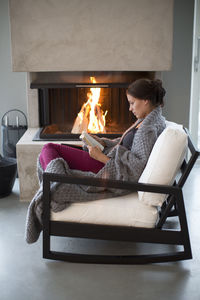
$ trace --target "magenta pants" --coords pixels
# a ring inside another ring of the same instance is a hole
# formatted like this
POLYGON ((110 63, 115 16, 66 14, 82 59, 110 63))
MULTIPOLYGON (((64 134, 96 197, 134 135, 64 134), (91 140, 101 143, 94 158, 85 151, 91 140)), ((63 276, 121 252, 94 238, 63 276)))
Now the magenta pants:
POLYGON ((42 168, 45 170, 49 162, 52 160, 60 157, 64 159, 68 164, 70 168, 70 169, 74 169, 84 171, 90 171, 94 173, 98 173, 100 170, 104 165, 104 164, 90 157, 89 153, 83 150, 64 145, 57 144, 51 143, 49 143, 45 145, 42 149, 39 157, 42 168))

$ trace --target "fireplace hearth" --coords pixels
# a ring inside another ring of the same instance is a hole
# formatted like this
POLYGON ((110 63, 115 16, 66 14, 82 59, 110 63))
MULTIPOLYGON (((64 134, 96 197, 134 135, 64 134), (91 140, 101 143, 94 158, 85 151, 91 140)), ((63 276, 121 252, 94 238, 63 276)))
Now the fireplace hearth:
POLYGON ((38 89, 39 113, 39 117, 40 127, 33 141, 47 140, 79 140, 79 137, 83 130, 96 134, 101 137, 107 137, 112 138, 119 137, 136 119, 133 114, 129 111, 129 106, 126 95, 126 90, 129 84, 135 80, 143 77, 154 78, 154 72, 57 72, 50 72, 46 73, 39 73, 31 84, 31 89, 38 89), (92 108, 94 120, 92 120, 92 108))

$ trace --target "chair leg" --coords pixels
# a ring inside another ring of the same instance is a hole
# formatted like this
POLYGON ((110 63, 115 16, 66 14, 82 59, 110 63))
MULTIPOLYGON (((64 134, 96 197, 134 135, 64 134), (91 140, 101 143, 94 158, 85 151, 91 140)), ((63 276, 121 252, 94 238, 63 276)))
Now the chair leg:
POLYGON ((47 179, 49 178, 44 177, 43 182, 43 222, 43 258, 49 258, 50 252, 50 181, 47 179))
POLYGON ((186 215, 185 211, 185 207, 184 203, 182 190, 179 191, 179 196, 177 200, 177 208, 180 225, 181 230, 183 238, 183 242, 184 248, 186 255, 190 258, 192 258, 192 254, 190 240, 188 228, 186 215))
POLYGON ((46 230, 44 228, 43 233, 43 258, 50 258, 50 236, 46 230))

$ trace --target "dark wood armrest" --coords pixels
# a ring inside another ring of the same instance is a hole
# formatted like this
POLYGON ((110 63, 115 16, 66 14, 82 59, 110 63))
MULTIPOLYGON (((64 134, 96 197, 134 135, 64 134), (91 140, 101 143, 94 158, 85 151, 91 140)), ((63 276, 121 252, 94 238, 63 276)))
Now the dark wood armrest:
POLYGON ((76 184, 109 188, 113 188, 134 191, 140 191, 156 193, 169 194, 177 195, 181 189, 177 186, 172 186, 156 184, 148 184, 118 180, 103 179, 99 178, 79 176, 64 175, 44 172, 43 177, 43 184, 45 185, 49 185, 51 181, 52 182, 56 182, 72 184, 76 184))

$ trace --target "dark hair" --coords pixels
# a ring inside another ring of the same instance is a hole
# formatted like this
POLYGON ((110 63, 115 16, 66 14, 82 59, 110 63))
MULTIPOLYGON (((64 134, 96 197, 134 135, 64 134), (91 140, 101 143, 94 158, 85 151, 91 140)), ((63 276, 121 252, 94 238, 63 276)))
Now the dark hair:
POLYGON ((158 79, 152 80, 146 78, 142 78, 135 81, 131 84, 129 86, 127 90, 127 94, 139 99, 147 100, 151 101, 152 105, 156 107, 160 105, 163 107, 164 103, 163 99, 166 93, 165 89, 162 86, 162 81, 158 79))

